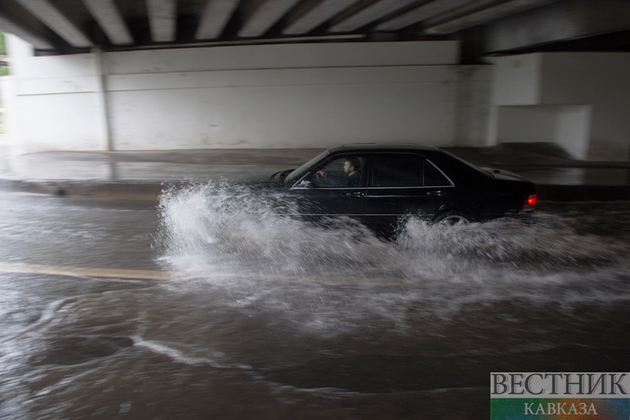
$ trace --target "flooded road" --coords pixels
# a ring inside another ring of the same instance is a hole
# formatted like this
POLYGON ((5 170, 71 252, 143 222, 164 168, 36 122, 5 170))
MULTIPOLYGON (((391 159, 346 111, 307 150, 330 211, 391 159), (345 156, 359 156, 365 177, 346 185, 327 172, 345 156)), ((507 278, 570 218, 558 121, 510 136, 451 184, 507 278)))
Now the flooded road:
POLYGON ((165 194, 159 206, 73 201, 67 198, 1 193, 0 219, 0 315, 0 419, 171 419, 175 418, 266 419, 395 419, 408 418, 489 419, 489 374, 493 371, 630 371, 630 208, 627 203, 543 203, 534 218, 443 228, 408 220, 396 244, 382 241, 352 221, 340 221, 332 230, 277 216, 270 204, 248 191, 223 185, 204 185, 165 194), (156 274, 156 279, 90 275, 95 268, 156 274), (85 275, 49 275, 43 267, 83 267, 85 275), (178 274, 173 279, 158 279, 160 269, 178 274))

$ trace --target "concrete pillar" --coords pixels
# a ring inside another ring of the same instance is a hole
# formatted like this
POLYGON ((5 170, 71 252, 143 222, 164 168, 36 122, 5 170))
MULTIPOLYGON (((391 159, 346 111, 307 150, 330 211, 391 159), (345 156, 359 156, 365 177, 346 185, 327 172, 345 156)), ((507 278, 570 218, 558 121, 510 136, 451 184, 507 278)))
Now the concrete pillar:
POLYGON ((105 72, 102 60, 102 51, 98 48, 92 49, 94 68, 96 79, 96 92, 98 104, 97 107, 99 126, 99 136, 103 151, 114 151, 115 149, 111 136, 111 129, 110 129, 108 104, 106 88, 105 72))

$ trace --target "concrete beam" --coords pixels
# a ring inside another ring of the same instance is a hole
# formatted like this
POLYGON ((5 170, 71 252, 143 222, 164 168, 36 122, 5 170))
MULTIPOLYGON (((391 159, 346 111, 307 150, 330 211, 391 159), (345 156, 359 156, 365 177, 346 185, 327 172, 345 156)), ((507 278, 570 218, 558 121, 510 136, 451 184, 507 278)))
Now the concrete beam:
POLYGON ((146 3, 152 40, 155 42, 174 42, 176 35, 176 13, 177 5, 176 0, 146 0, 146 3))
POLYGON ((392 13, 403 8, 416 1, 417 0, 381 0, 347 19, 333 26, 329 31, 335 33, 346 32, 350 32, 368 24, 390 13, 392 13))
POLYGON ((47 0, 16 0, 21 5, 72 46, 78 48, 87 48, 93 45, 91 41, 64 15, 54 6, 47 0))
POLYGON ((286 35, 296 35, 308 33, 323 23, 332 18, 344 10, 355 4, 361 0, 324 0, 311 10, 287 27, 283 32, 286 35))
POLYGON ((220 37, 226 25, 239 3, 239 0, 208 0, 202 13, 198 27, 195 35, 195 39, 200 40, 211 39, 215 39, 220 37))
POLYGON ((630 3, 626 0, 574 0, 570 2, 558 3, 517 16, 510 17, 494 23, 487 28, 483 48, 485 53, 509 50, 554 42, 583 38, 608 33, 622 31, 630 29, 630 3))
POLYGON ((113 0, 82 0, 86 7, 88 9, 112 43, 116 45, 129 45, 135 43, 118 9, 113 0))
POLYGON ((15 22, 7 16, 0 13, 0 27, 5 32, 13 34, 31 44, 37 49, 46 50, 51 50, 55 48, 52 44, 40 35, 21 25, 15 22))
MULTIPOLYGON (((465 29, 484 24, 515 14, 524 12, 553 3, 560 0, 511 0, 465 15, 465 16, 445 21, 440 17, 444 23, 436 24, 427 23, 426 28, 420 34, 439 35, 449 34, 460 31, 465 29)), ((476 3, 472 3, 472 6, 479 6, 485 4, 492 4, 496 2, 492 0, 483 0, 476 3)), ((451 13, 456 16, 460 14, 462 10, 456 9, 451 13)))
POLYGON ((254 14, 238 33, 238 37, 256 37, 261 36, 275 24, 279 20, 293 7, 301 0, 267 0, 254 14))
POLYGON ((394 18, 377 26, 375 30, 382 31, 395 31, 417 23, 434 17, 444 13, 471 3, 477 0, 436 0, 394 18))

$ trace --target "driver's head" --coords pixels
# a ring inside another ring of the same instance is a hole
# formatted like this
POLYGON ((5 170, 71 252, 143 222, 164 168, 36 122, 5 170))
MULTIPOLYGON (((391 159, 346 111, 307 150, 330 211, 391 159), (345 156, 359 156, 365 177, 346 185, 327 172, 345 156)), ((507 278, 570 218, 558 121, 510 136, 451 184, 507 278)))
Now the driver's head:
POLYGON ((350 157, 345 160, 344 165, 344 173, 349 174, 360 171, 360 161, 358 158, 354 157, 350 157))

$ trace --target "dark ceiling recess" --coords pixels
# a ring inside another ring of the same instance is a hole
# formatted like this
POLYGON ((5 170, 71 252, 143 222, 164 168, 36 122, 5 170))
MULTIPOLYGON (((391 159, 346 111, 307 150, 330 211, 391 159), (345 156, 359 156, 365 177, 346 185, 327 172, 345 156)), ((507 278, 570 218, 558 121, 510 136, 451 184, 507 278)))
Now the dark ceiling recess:
POLYGON ((544 51, 628 51, 630 47, 630 1, 626 0, 0 0, 0 29, 15 34, 33 44, 38 54, 68 54, 88 51, 96 47, 107 51, 223 45, 244 45, 278 43, 341 42, 400 42, 431 39, 455 39, 461 41, 462 63, 474 63, 489 55, 544 51))
POLYGON ((526 47, 516 50, 508 51, 509 54, 520 53, 543 52, 575 52, 579 51, 584 52, 630 52, 630 30, 609 33, 582 38, 544 44, 533 47, 526 47))

